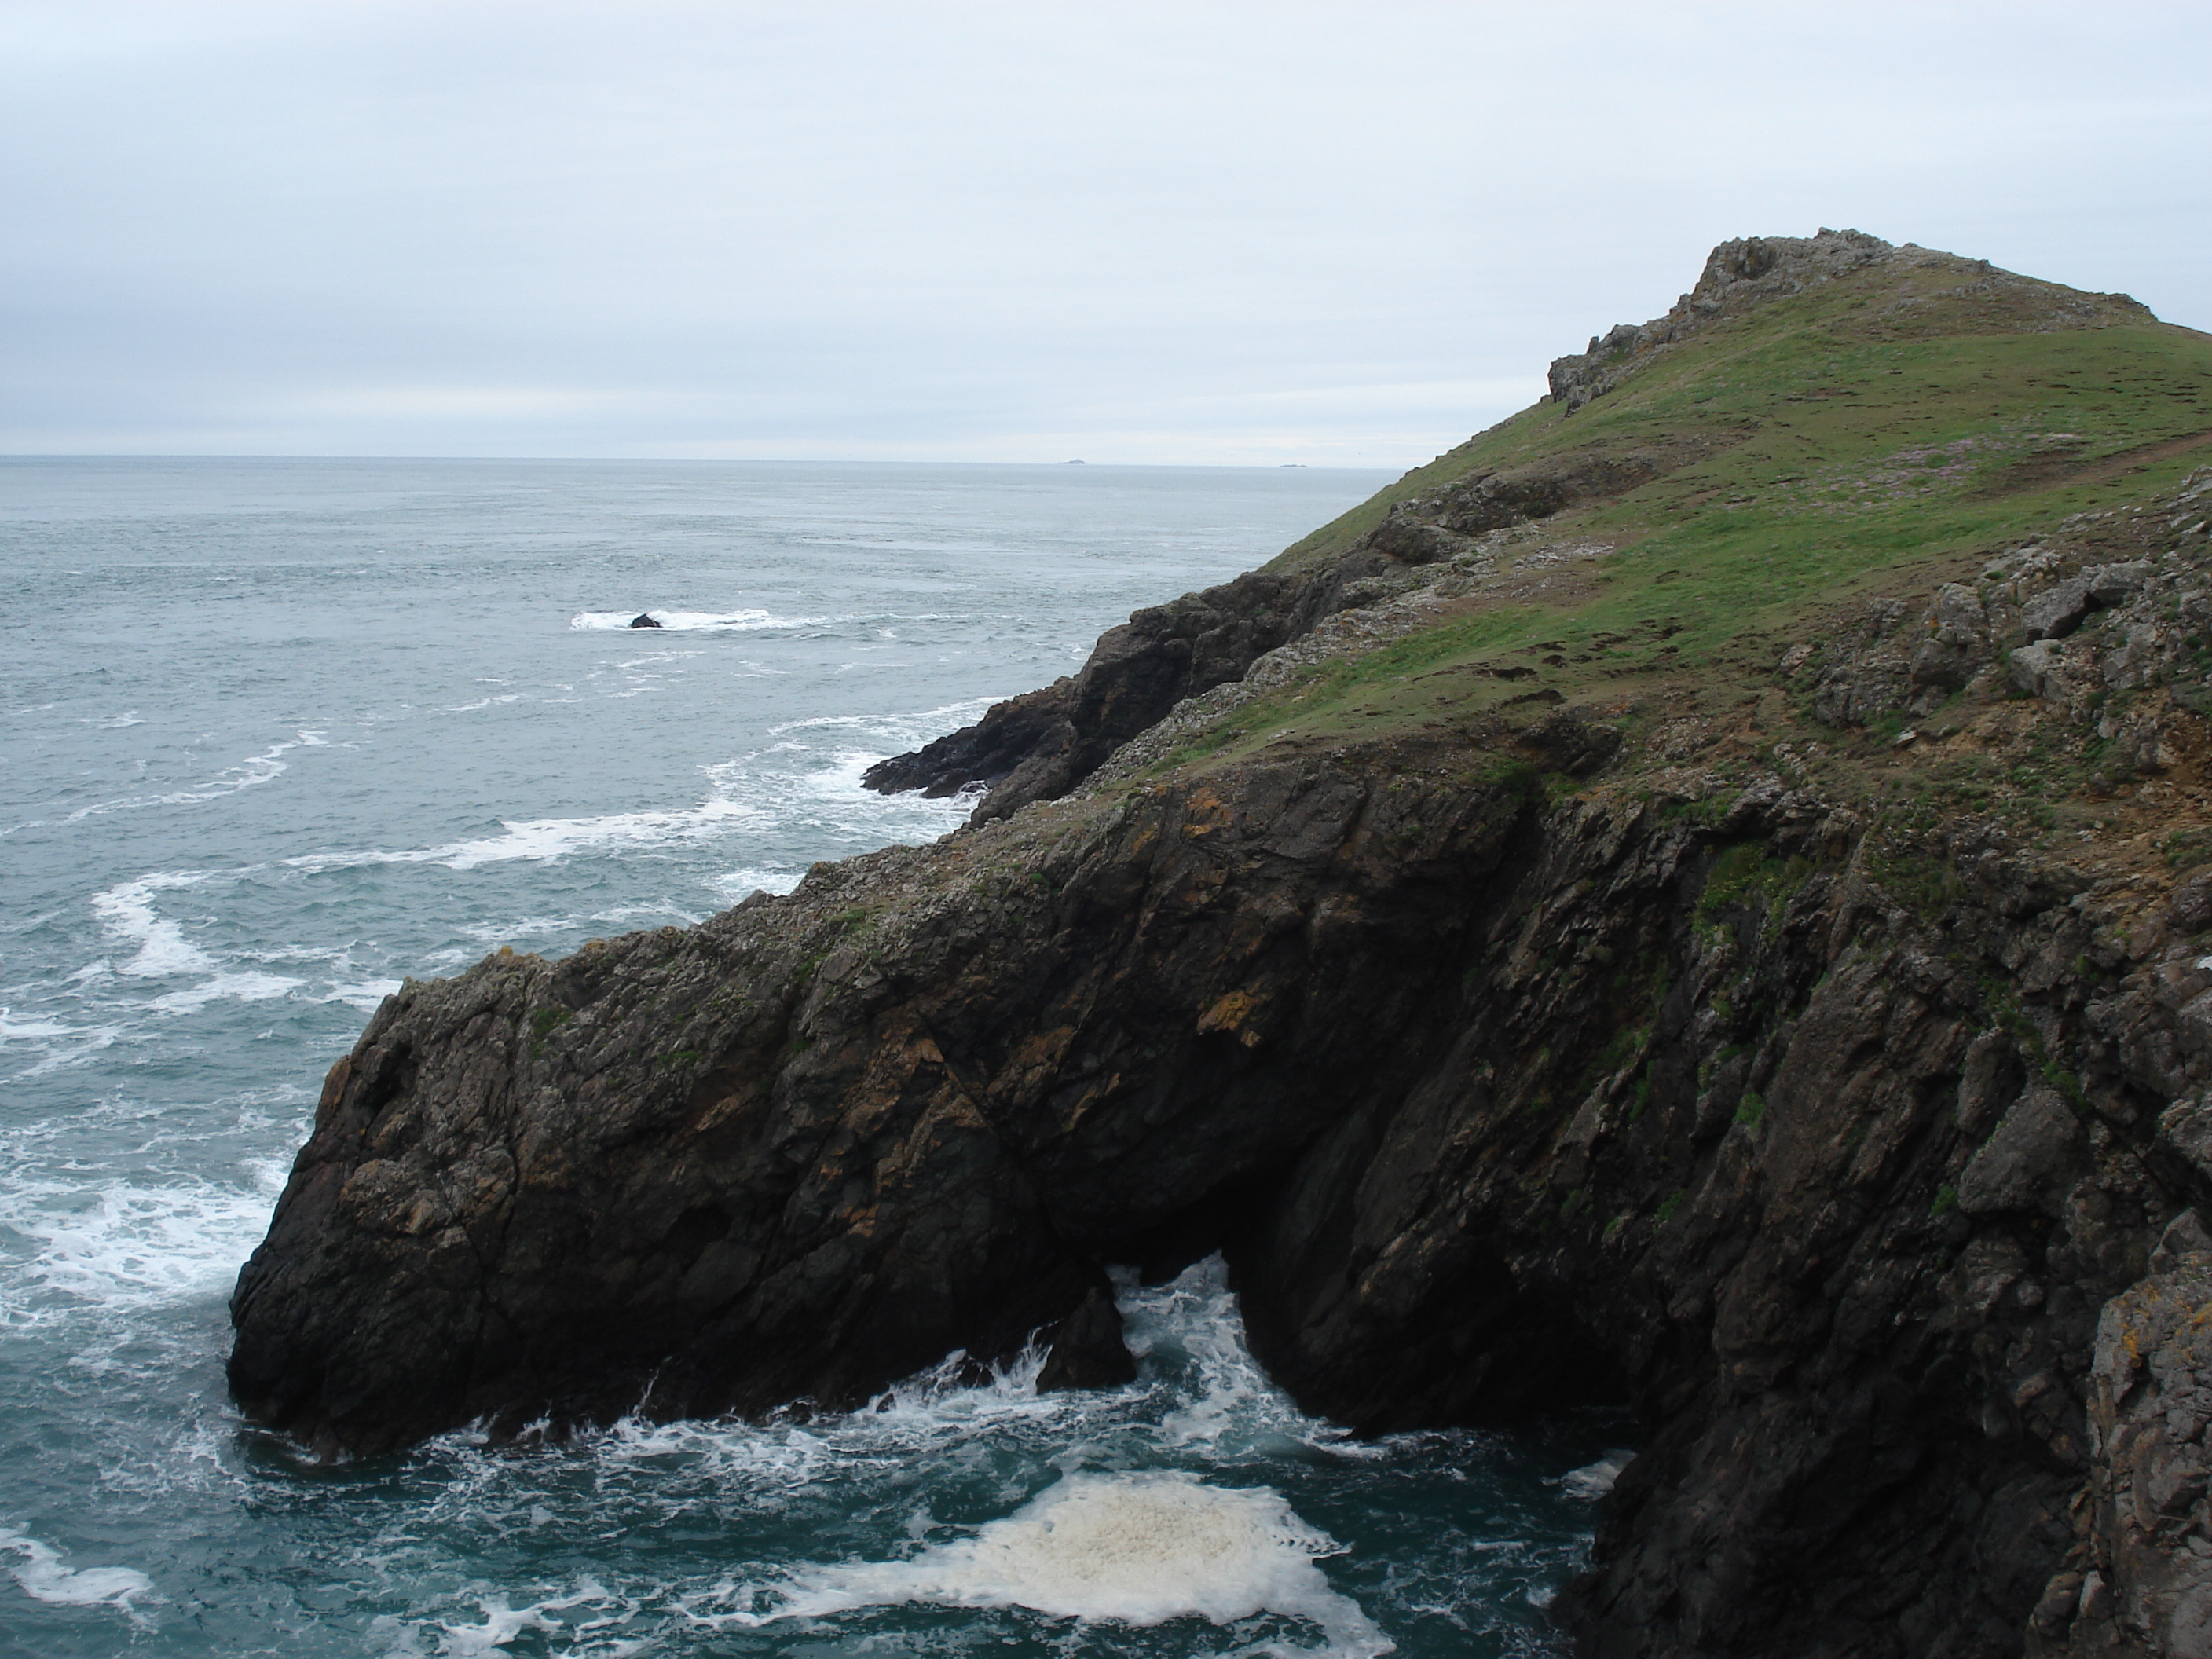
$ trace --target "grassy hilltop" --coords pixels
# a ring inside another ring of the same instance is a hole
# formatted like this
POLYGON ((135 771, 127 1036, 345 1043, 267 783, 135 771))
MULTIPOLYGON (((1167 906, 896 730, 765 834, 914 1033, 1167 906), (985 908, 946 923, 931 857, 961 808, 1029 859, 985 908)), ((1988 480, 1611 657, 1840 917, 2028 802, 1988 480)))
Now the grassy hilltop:
MULTIPOLYGON (((1883 595, 1919 605, 1943 582, 1972 579, 1991 556, 2063 533, 2120 559, 2154 550, 2164 524, 2131 526, 2129 507, 2169 493, 2212 458, 2212 336, 2160 321, 2126 296, 2084 295, 1951 256, 1909 249, 1713 320, 1656 349, 1620 346, 1566 363, 1627 371, 1593 402, 1542 401, 1418 469, 1287 550, 1267 569, 1291 574, 1327 564, 1439 507, 1472 478, 1627 465, 1656 475, 1631 489, 1454 544, 1475 579, 1436 583, 1423 624, 1364 651, 1339 653, 1233 710, 1169 757, 1177 763, 1462 724, 1499 706, 1539 700, 1599 706, 1633 738, 1669 729, 1681 750, 1685 720, 1710 728, 1706 758, 1769 750, 1777 741, 1838 738, 1814 718, 1810 692, 1778 686, 1774 669, 1788 648, 1845 628, 1883 595)), ((1937 794, 1954 785, 1979 804, 2023 793, 2045 809, 2096 774, 2096 739, 2077 740, 2039 775, 2009 785, 1971 754, 1890 753, 1908 719, 1876 720, 1820 763, 1829 773, 1917 769, 1937 794)), ((1962 692, 1921 728, 1960 725, 1984 698, 1962 692)))

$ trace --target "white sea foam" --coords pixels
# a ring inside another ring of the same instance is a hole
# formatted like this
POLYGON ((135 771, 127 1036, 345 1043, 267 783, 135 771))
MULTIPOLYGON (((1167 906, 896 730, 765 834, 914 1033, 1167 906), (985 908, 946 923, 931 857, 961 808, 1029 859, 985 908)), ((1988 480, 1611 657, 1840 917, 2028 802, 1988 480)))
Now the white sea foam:
POLYGON ((782 737, 793 732, 823 730, 844 730, 866 733, 872 738, 908 746, 916 745, 975 721, 993 705, 996 699, 980 697, 921 710, 808 717, 779 723, 767 728, 770 736, 782 737))
POLYGON ((331 982, 325 992, 312 999, 321 1003, 343 1003, 363 1012, 374 1012, 387 997, 402 989, 403 981, 398 979, 381 978, 356 982, 331 982))
POLYGON ((1298 1446, 1365 1460, 1380 1449, 1352 1438, 1345 1430, 1304 1414, 1260 1366, 1249 1348, 1243 1317, 1221 1258, 1216 1255, 1194 1266, 1168 1285, 1145 1290, 1124 1274, 1118 1298, 1127 1322, 1126 1339, 1133 1356, 1168 1360, 1179 1355, 1189 1362, 1190 1374, 1178 1405, 1160 1421, 1158 1432, 1164 1444, 1203 1456, 1241 1455, 1252 1449, 1280 1450, 1298 1446))
MULTIPOLYGON (((793 629, 824 625, 833 619, 823 617, 782 617, 763 610, 749 608, 728 612, 653 610, 641 613, 652 617, 665 632, 692 631, 743 632, 793 629)), ((570 619, 569 628, 579 630, 628 630, 637 611, 579 612, 570 619)))
POLYGON ((217 1000, 260 1001, 283 996, 306 981, 297 978, 256 972, 220 973, 196 986, 157 996, 148 1005, 155 1010, 168 1014, 188 1014, 217 1000))
POLYGON ((137 947, 135 954, 114 970, 131 977, 161 978, 215 971, 216 959, 186 940, 179 924, 155 915, 155 894, 190 887, 210 878, 210 872, 156 872, 94 894, 89 903, 112 938, 137 947))
POLYGON ((41 1055, 27 1070, 14 1074, 19 1080, 28 1080, 64 1066, 81 1063, 113 1044, 125 1034, 121 1024, 70 1025, 57 1020, 14 1018, 9 1009, 0 1006, 0 1048, 18 1047, 41 1055))
MULTIPOLYGON (((702 767, 711 793, 695 806, 571 817, 501 820, 501 833, 419 848, 307 854, 286 860, 287 866, 312 872, 383 865, 438 865, 459 872, 501 862, 551 860, 579 854, 612 854, 666 847, 705 845, 736 834, 787 829, 797 823, 849 842, 875 846, 902 836, 929 840, 958 826, 974 805, 967 795, 930 799, 918 795, 882 796, 861 787, 861 773, 884 756, 881 750, 843 749, 825 757, 794 743, 766 752, 792 755, 789 763, 763 764, 760 753, 702 767)), ((710 879, 714 890, 738 898, 756 887, 787 892, 805 872, 772 866, 710 879)))
POLYGON ((196 785, 153 796, 121 798, 79 808, 69 815, 65 822, 76 823, 87 817, 141 806, 180 805, 208 801, 270 782, 287 770, 289 763, 282 757, 298 749, 328 746, 326 739, 320 732, 300 728, 290 740, 282 741, 221 771, 196 785))
POLYGON ((115 1179, 98 1183, 30 1177, 11 1179, 0 1188, 0 1223, 33 1246, 32 1256, 0 1273, 0 1322, 37 1322, 58 1310, 89 1306, 114 1310, 176 1303, 224 1290, 267 1228, 271 1201, 283 1180, 282 1168, 273 1164, 252 1170, 253 1186, 243 1187, 196 1178, 165 1185, 142 1185, 115 1179))
POLYGON ((1612 1492, 1619 1476, 1636 1454, 1631 1449, 1612 1449, 1600 1460, 1570 1471, 1560 1478, 1559 1484, 1565 1495, 1583 1499, 1595 1499, 1612 1492))
POLYGON ((643 811, 583 817, 501 821, 503 833, 422 849, 302 855, 286 860, 289 866, 313 872, 367 866, 437 864, 459 872, 507 861, 546 861, 580 853, 616 852, 675 844, 696 844, 717 839, 736 829, 764 825, 768 817, 760 808, 718 796, 690 808, 670 811, 643 811))
POLYGON ((757 890, 781 896, 792 892, 804 878, 805 870, 789 866, 752 866, 741 868, 709 878, 708 886, 729 903, 737 903, 757 890))
POLYGON ((501 706, 526 700, 525 693, 507 693, 483 697, 475 701, 458 705, 442 706, 439 712, 472 712, 495 706, 501 706))
POLYGON ((134 1599, 150 1595, 154 1582, 143 1572, 123 1567, 93 1567, 73 1570, 64 1565, 61 1551, 13 1530, 0 1529, 0 1551, 17 1556, 22 1564, 9 1569, 19 1585, 34 1599, 50 1603, 83 1606, 107 1603, 128 1610, 134 1599))
POLYGON ((53 1022, 31 1019, 19 1020, 13 1018, 8 1007, 0 1006, 0 1043, 81 1035, 81 1030, 53 1022))
POLYGON ((206 975, 200 983, 158 995, 148 1005, 154 1011, 170 1015, 190 1014, 217 1000, 259 1001, 284 995, 305 982, 296 977, 253 971, 227 971, 216 958, 186 939, 179 924, 155 914, 156 894, 199 885, 216 872, 156 872, 94 894, 89 902, 110 938, 137 949, 112 970, 127 978, 169 979, 206 975))
MULTIPOLYGON (((567 1595, 548 1597, 517 1608, 505 1596, 487 1596, 477 1601, 477 1609, 483 1616, 482 1623, 441 1624, 438 1654, 460 1659, 460 1656, 485 1655, 507 1647, 526 1633, 534 1632, 556 1635, 583 1635, 616 1622, 612 1616, 573 1620, 558 1620, 552 1615, 583 1607, 600 1607, 617 1600, 596 1579, 586 1576, 567 1595)), ((619 1643, 593 1650, 612 1659, 639 1651, 643 1643, 619 1643)))
POLYGON ((1316 1562, 1341 1551, 1334 1540, 1299 1518, 1281 1495, 1267 1487, 1231 1488, 1212 1486, 1185 1472, 1069 1474, 1012 1515, 984 1525, 970 1538, 925 1547, 908 1559, 807 1567, 794 1574, 782 1606, 734 1622, 757 1623, 913 1601, 980 1607, 1024 1607, 1056 1617, 1145 1626, 1191 1615, 1224 1625, 1269 1611, 1318 1626, 1332 1656, 1376 1656, 1395 1647, 1354 1601, 1332 1589, 1316 1562))

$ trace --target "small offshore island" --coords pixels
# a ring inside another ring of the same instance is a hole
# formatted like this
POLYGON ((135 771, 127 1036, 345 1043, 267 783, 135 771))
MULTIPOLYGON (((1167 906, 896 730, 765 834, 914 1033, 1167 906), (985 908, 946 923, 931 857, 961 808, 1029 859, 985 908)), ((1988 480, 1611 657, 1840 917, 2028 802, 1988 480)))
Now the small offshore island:
POLYGON ((1972 259, 1831 231, 1724 244, 1673 310, 1553 364, 1550 394, 1229 584, 1136 613, 1074 674, 870 774, 877 788, 984 792, 964 831, 815 868, 795 892, 549 960, 502 951, 455 980, 407 982, 329 1074, 313 1131, 233 1301, 232 1389, 246 1412, 333 1456, 391 1450, 444 1430, 849 1405, 948 1354, 1000 1358, 1046 1333, 1045 1387, 1096 1387, 1128 1374, 1109 1264, 1160 1278, 1222 1252, 1261 1360, 1303 1406, 1368 1431, 1496 1420, 1595 1401, 1632 1407, 1644 1437, 1603 1509, 1591 1565, 1553 1608, 1577 1651, 1597 1656, 2192 1655, 2212 1651, 2212 1235, 2194 1206, 2212 1201, 2212 337, 1972 259))

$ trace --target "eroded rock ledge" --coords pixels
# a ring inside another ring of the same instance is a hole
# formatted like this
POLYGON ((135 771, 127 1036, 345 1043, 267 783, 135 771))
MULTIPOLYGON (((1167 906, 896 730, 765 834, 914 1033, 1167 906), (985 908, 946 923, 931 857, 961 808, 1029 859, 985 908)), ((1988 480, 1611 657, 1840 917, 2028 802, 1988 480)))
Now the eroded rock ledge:
MULTIPOLYGON (((1109 1261, 1228 1249, 1259 1353, 1306 1405, 1368 1429, 1494 1418, 1598 1392, 1626 1395, 1651 1427, 1606 1520, 1595 1570, 1565 1601, 1593 1654, 2016 1652, 2031 1615, 2064 1638, 2066 1573, 2089 1620, 2143 1576, 2087 1521, 2126 1397, 2096 1329, 2207 1174, 2191 1128, 2168 1109, 2212 1080, 2212 966, 2181 929, 2208 907, 2194 888, 2121 928, 2088 880, 1996 846, 1887 842, 1853 813, 1767 780, 1741 788, 1689 773, 1547 809, 1540 779, 1603 766, 1605 731, 1565 713, 1486 741, 1487 780, 1467 775, 1465 750, 1246 766, 1213 781, 1048 806, 923 851, 896 849, 817 870, 787 899, 758 897, 696 929, 632 935, 558 963, 507 955, 393 997, 337 1067, 268 1239, 240 1277, 233 1386, 252 1413, 332 1450, 378 1451, 486 1413, 500 1423, 848 1402, 957 1346, 989 1356, 1092 1307, 1109 1261), (1909 901, 1948 869, 1964 884, 1939 908, 1909 901), (1984 957, 2014 964, 2017 991, 1977 971, 1984 957)), ((2203 1514, 2194 1476, 2161 1485, 2153 1528, 2203 1514)))

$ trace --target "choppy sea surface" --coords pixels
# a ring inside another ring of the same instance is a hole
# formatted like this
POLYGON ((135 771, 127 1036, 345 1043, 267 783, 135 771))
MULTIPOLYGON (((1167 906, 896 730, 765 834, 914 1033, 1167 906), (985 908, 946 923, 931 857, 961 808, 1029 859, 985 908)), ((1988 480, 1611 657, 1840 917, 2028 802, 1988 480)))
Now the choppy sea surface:
POLYGON ((1443 1431, 1362 1443, 1298 1412, 1253 1365, 1218 1263, 1122 1296, 1143 1374, 1124 1389, 1037 1396, 1026 1364, 982 1389, 921 1376, 850 1417, 614 1428, 565 1446, 492 1449, 459 1432, 398 1458, 325 1468, 240 1421, 224 1397, 225 1299, 302 1138, 320 1076, 401 975, 453 972, 500 945, 562 954, 592 936, 702 918, 760 888, 787 890, 813 860, 943 834, 964 806, 861 791, 860 771, 1078 665, 1097 633, 1139 606, 1235 574, 1373 491, 1382 475, 1338 471, 542 462, 0 460, 0 1654, 67 1656, 796 1655, 1483 1655, 1546 1650, 1543 1603, 1581 1559, 1617 1428, 1587 1419, 1510 1435, 1443 1431))

